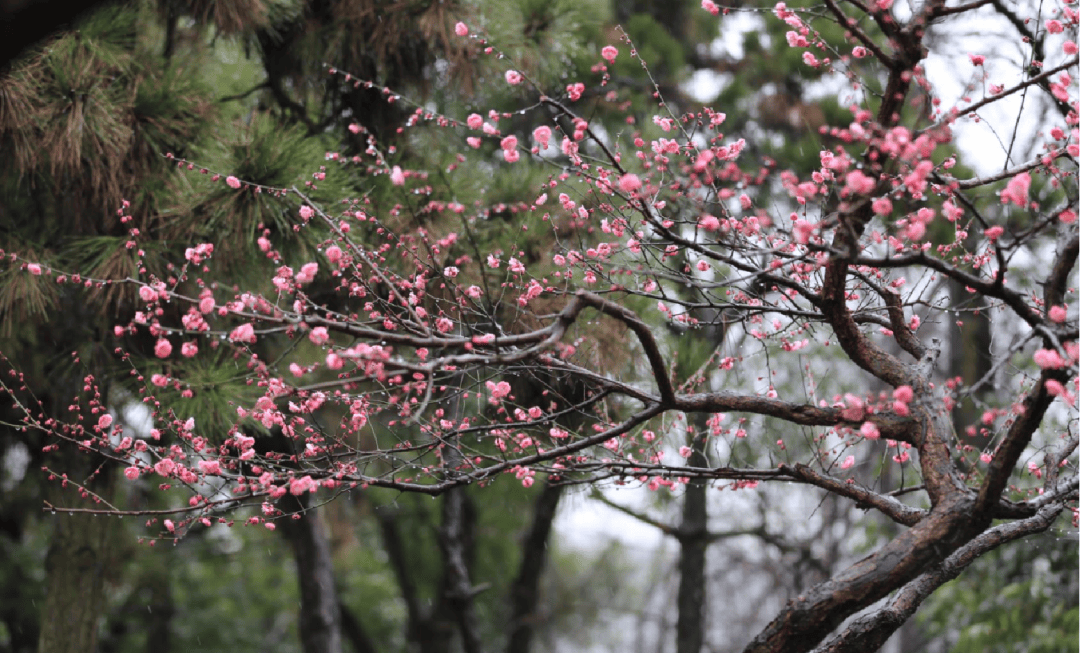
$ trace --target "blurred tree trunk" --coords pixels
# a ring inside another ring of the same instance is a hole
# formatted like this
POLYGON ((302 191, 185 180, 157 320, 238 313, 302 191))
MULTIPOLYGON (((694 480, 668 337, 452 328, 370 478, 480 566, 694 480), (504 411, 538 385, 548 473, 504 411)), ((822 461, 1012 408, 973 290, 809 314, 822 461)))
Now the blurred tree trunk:
POLYGON ((302 519, 284 519, 277 522, 292 548, 296 564, 300 591, 300 638, 304 653, 342 653, 342 622, 329 543, 322 526, 318 511, 311 507, 311 494, 300 497, 289 496, 281 502, 280 508, 288 513, 302 511, 302 519))
POLYGON ((539 581, 547 559, 548 541, 557 507, 564 490, 563 485, 553 485, 548 479, 536 501, 532 525, 523 544, 523 552, 518 574, 510 590, 510 599, 512 607, 507 653, 528 653, 535 631, 540 594, 539 581))
MULTIPOLYGON (((104 592, 105 576, 110 571, 111 539, 120 522, 110 517, 72 513, 52 517, 53 531, 46 560, 46 597, 40 613, 39 653, 92 653, 97 649, 98 626, 105 607, 104 592)), ((47 493, 50 503, 81 508, 101 507, 88 500, 76 500, 71 489, 63 489, 54 481, 47 493)), ((94 492, 108 499, 115 488, 115 480, 107 470, 99 475, 101 482, 94 486, 94 492)), ((65 469, 80 469, 75 464, 83 461, 71 461, 65 469)), ((67 459, 87 456, 77 453, 67 459)))
MULTIPOLYGON (((709 542, 707 504, 707 483, 699 479, 693 479, 687 484, 684 497, 681 522, 676 532, 676 537, 680 545, 679 571, 680 577, 677 598, 678 618, 676 628, 677 653, 699 653, 704 645, 704 620, 706 597, 706 555, 709 542)), ((706 467, 708 463, 705 451, 708 428, 706 422, 708 415, 701 413, 695 423, 696 432, 691 444, 691 455, 687 464, 692 467, 706 467)))

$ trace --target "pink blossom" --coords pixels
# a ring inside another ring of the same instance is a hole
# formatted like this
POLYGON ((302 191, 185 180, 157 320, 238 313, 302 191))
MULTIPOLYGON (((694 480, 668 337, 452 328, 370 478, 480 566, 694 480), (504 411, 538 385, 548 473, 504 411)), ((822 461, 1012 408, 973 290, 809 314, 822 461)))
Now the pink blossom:
POLYGON ((921 240, 926 235, 926 224, 920 221, 912 220, 908 225, 905 231, 905 237, 910 240, 915 241, 921 240))
POLYGON ((158 387, 165 387, 168 383, 168 379, 165 375, 159 374, 153 374, 150 379, 152 384, 158 387))
POLYGON ((202 473, 210 475, 216 475, 220 474, 220 462, 215 460, 201 460, 197 463, 202 473))
POLYGON ((1017 175, 1009 181, 1005 190, 1001 194, 1001 200, 1002 204, 1007 204, 1011 202, 1022 208, 1027 206, 1029 189, 1032 181, 1029 173, 1025 172, 1017 175))
POLYGON ((891 214, 893 209, 893 204, 889 198, 884 196, 875 199, 872 203, 872 209, 877 215, 887 216, 891 214))
POLYGON ((474 113, 467 116, 466 123, 471 129, 476 130, 481 128, 483 124, 483 117, 478 114, 474 113))
POLYGON ((338 246, 334 245, 329 247, 326 251, 326 255, 330 262, 336 264, 340 262, 343 256, 343 252, 338 246))
POLYGON ((403 186, 405 183, 405 176, 403 172, 399 166, 393 166, 390 177, 391 179, 391 183, 396 186, 403 186))
POLYGON ((211 296, 207 296, 200 299, 199 306, 199 311, 203 314, 207 314, 213 311, 215 307, 215 299, 211 296))
POLYGON ((534 138, 540 146, 541 149, 548 149, 552 133, 550 127, 543 125, 534 129, 533 134, 534 138))
POLYGON ((518 140, 516 136, 510 135, 503 138, 500 142, 500 148, 505 151, 511 150, 515 150, 518 144, 518 140))
POLYGON ((984 231, 985 236, 992 242, 997 241, 999 237, 1003 234, 1004 228, 998 225, 996 225, 984 231))
POLYGON ((865 438, 871 440, 875 440, 880 438, 880 432, 877 426, 873 422, 864 422, 860 428, 860 434, 865 438))
POLYGON ((798 243, 803 245, 807 244, 814 230, 815 225, 807 221, 801 219, 797 219, 794 224, 792 232, 794 240, 798 243))
POLYGON ((140 474, 140 470, 136 467, 133 466, 125 468, 124 473, 125 477, 129 480, 136 480, 140 474))
POLYGON ((317 276, 318 270, 318 263, 310 262, 303 265, 300 271, 296 274, 295 279, 298 284, 303 284, 310 283, 317 276))
POLYGON ((314 211, 311 206, 304 205, 299 208, 299 213, 302 219, 306 221, 310 219, 314 215, 314 211))
POLYGON ((318 346, 326 344, 329 340, 329 335, 326 327, 319 326, 313 328, 309 334, 309 338, 312 343, 318 346))
POLYGON ((1048 315, 1052 322, 1061 323, 1066 322, 1067 316, 1067 312, 1065 308, 1059 305, 1055 305, 1050 308, 1048 315))
POLYGON ((702 9, 707 11, 714 16, 718 15, 720 10, 718 6, 711 0, 702 0, 701 5, 702 9))
POLYGON ((237 342, 254 343, 256 340, 253 325, 249 323, 245 323, 233 329, 229 336, 230 339, 237 342))
POLYGON ((229 176, 225 179, 228 186, 234 189, 239 189, 241 186, 241 182, 237 177, 233 176, 229 176))
POLYGON ((176 464, 171 458, 165 458, 155 463, 154 468, 155 472, 160 475, 166 477, 170 476, 176 470, 176 464))
POLYGON ((289 485, 289 492, 295 496, 301 495, 305 492, 316 492, 318 488, 318 484, 310 475, 306 475, 300 479, 295 478, 291 479, 289 485))
POLYGON ((517 162, 520 158, 520 154, 518 150, 513 149, 509 150, 503 150, 503 154, 504 160, 508 163, 513 163, 517 162))
POLYGON ((845 459, 840 465, 841 469, 848 469, 855 465, 855 459, 853 455, 848 455, 845 459))
POLYGON ((160 338, 155 345, 154 351, 156 356, 163 359, 169 357, 172 351, 172 345, 166 338, 160 338))
POLYGON ((865 47, 861 46, 855 46, 852 51, 852 55, 856 58, 863 58, 867 55, 867 51, 865 47))
POLYGON ((1063 359, 1057 351, 1052 349, 1040 349, 1035 352, 1033 358, 1037 365, 1043 369, 1061 369, 1068 366, 1067 362, 1063 359))
POLYGON ((163 524, 169 532, 175 532, 175 525, 173 521, 169 519, 164 519, 163 524))
POLYGON ((794 31, 788 31, 785 36, 789 46, 795 48, 801 48, 808 47, 809 43, 806 38, 806 37, 794 31))
POLYGON ((181 355, 187 358, 191 358, 198 354, 198 347, 196 343, 192 342, 186 342, 182 344, 181 351, 181 355))
POLYGON ((865 195, 871 193, 875 186, 875 180, 858 170, 854 170, 845 176, 846 190, 852 193, 865 195))
POLYGON ((614 46, 608 45, 603 48, 601 52, 602 58, 613 64, 618 54, 618 50, 614 46))
POLYGON ((436 327, 439 332, 444 333, 449 332, 453 328, 453 324, 451 320, 445 317, 441 317, 436 320, 436 327))
POLYGON ((985 55, 968 54, 969 58, 971 62, 974 66, 982 66, 985 61, 985 55))
POLYGON ((684 445, 679 448, 679 455, 684 458, 689 458, 692 453, 692 449, 688 446, 684 445))
POLYGON ((713 232, 720 229, 720 223, 718 218, 709 214, 705 214, 700 217, 698 221, 698 227, 706 231, 713 232))
POLYGON ((905 403, 910 403, 913 399, 914 395, 913 390, 910 385, 902 385, 895 389, 893 393, 893 398, 898 401, 905 403))
POLYGON ((518 85, 523 81, 523 77, 519 71, 513 70, 508 70, 505 74, 505 78, 506 82, 510 85, 518 85))
POLYGON ((1065 30, 1061 21, 1055 19, 1047 20, 1046 29, 1048 33, 1055 34, 1061 33, 1065 30))
POLYGON ((1064 53, 1068 55, 1073 55, 1077 54, 1078 50, 1077 43, 1071 40, 1067 40, 1062 47, 1064 53))
POLYGON ((29 273, 35 276, 40 276, 42 273, 42 268, 39 264, 35 263, 31 263, 27 265, 27 269, 29 273))
POLYGON ((146 302, 150 302, 156 300, 158 296, 158 294, 156 290, 149 286, 141 286, 139 289, 139 295, 142 300, 146 302))
POLYGON ((456 35, 460 37, 466 37, 469 33, 469 29, 467 25, 463 22, 458 22, 455 26, 455 31, 456 35))
POLYGON ((489 381, 486 382, 486 386, 491 393, 491 398, 494 400, 500 400, 508 396, 511 391, 511 387, 509 383, 505 381, 500 381, 496 383, 489 381))
POLYGON ((803 62, 807 65, 812 67, 816 67, 820 66, 820 63, 814 55, 810 52, 803 52, 802 57, 803 62))
POLYGON ((619 181, 619 187, 622 192, 627 193, 632 193, 638 190, 642 187, 642 183, 638 176, 631 173, 622 176, 619 181))
POLYGON ((980 454, 980 461, 983 463, 988 464, 992 462, 993 458, 992 454, 988 452, 984 452, 980 454))
POLYGON ((585 85, 579 82, 578 83, 567 85, 566 90, 570 100, 573 101, 580 99, 585 89, 585 85))

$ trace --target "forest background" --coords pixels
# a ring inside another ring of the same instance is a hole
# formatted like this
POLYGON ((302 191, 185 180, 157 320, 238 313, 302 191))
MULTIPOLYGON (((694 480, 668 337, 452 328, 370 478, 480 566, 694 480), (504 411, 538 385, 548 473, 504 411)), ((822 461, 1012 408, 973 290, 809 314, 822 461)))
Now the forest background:
MULTIPOLYGON (((256 242, 265 237, 290 261, 320 250, 319 238, 292 229, 296 205, 285 206, 273 192, 235 194, 226 177, 252 189, 300 188, 322 206, 360 195, 385 212, 396 206, 437 234, 445 232, 454 210, 425 214, 383 172, 431 170, 426 181, 476 217, 467 236, 478 261, 491 251, 546 261, 560 246, 540 219, 519 209, 553 173, 537 162, 488 167, 484 176, 447 178, 467 146, 463 133, 448 129, 409 137, 419 108, 464 121, 470 113, 503 112, 501 130, 527 137, 533 127, 519 110, 537 102, 505 77, 515 68, 554 94, 577 80, 588 81, 576 106, 600 134, 657 128, 658 96, 677 114, 708 104, 727 113, 725 129, 749 143, 740 163, 748 172, 791 170, 801 179, 820 168, 827 127, 851 123, 842 87, 827 67, 810 67, 770 3, 737 3, 714 13, 694 2, 536 0, 384 3, 371 0, 164 0, 99 4, 7 61, 0 75, 0 250, 99 280, 132 278, 140 264, 168 274, 183 249, 211 239, 215 273, 238 287, 264 285, 275 269, 256 242), (128 256, 132 225, 142 231, 140 260, 128 256), (369 153, 377 142, 375 161, 351 167, 340 163, 369 153), (484 54, 479 34, 506 56, 484 54), (176 159, 194 162, 194 171, 178 173, 176 159), (618 46, 617 60, 600 54, 605 46, 618 46)), ((178 501, 151 481, 125 482, 122 468, 51 443, 27 424, 26 402, 0 405, 0 651, 458 651, 739 651, 786 603, 895 536, 897 525, 836 495, 802 487, 795 493, 768 485, 722 489, 704 482, 647 489, 642 484, 522 482, 520 477, 434 497, 375 487, 337 497, 289 494, 281 502, 305 517, 261 523, 258 509, 233 513, 229 527, 191 528, 173 538, 156 519, 50 513, 44 506, 73 506, 78 496, 55 480, 66 473, 113 503, 163 511, 178 501)), ((984 557, 936 593, 886 644, 889 651, 1059 651, 1075 647, 1078 625, 1077 537, 1068 512, 1046 531, 984 557)), ((132 287, 102 286, 88 295, 44 287, 14 264, 0 276, 0 351, 47 416, 91 386, 127 437, 148 437, 148 417, 124 379, 134 364, 116 352, 115 325, 128 322, 139 299, 132 287)), ((201 429, 224 431, 251 388, 225 356, 195 356, 171 369, 155 362, 153 338, 130 334, 128 350, 146 355, 139 371, 185 379, 170 400, 201 429)), ((979 2, 975 24, 942 20, 928 38, 934 49, 961 59, 987 35, 1029 45, 987 60, 1020 76, 1046 35, 1030 26, 1042 3, 979 2)), ((973 384, 993 371, 990 353, 1010 328, 974 311, 960 326, 937 324, 946 347, 940 376, 973 384)), ((721 314, 708 328, 692 331, 655 317, 650 325, 672 353, 673 377, 684 383, 717 353, 740 354, 721 314)), ((1027 143, 1047 120, 1069 114, 1049 92, 987 112, 985 126, 1027 143)), ((1002 145, 976 125, 958 129, 956 178, 993 174, 1002 145)), ((930 76, 946 106, 980 86, 979 68, 962 69, 927 60, 930 76)), ((958 433, 1009 401, 985 387, 953 410, 958 433)), ((823 4, 792 2, 826 43, 844 42, 823 4)), ((684 447, 693 466, 706 460, 693 429, 673 426, 671 457, 684 447)), ((927 124, 930 98, 920 95, 900 109, 907 124, 927 124)), ((625 339, 587 344, 596 360, 615 360, 625 352, 625 339)), ((741 461, 768 466, 770 451, 735 443, 741 461)), ((753 203, 770 207, 787 189, 757 185, 753 203)), ((987 216, 1005 210, 993 194, 974 200, 987 216)), ((781 394, 800 383, 797 369, 775 380, 781 394)), ((899 483, 888 464, 864 471, 899 483)), ((270 343, 263 358, 285 355, 285 345, 270 343)), ((499 143, 485 142, 478 149, 501 157, 499 143)), ((311 289, 312 297, 332 298, 330 286, 311 289)), ((837 352, 829 365, 855 367, 837 352)), ((900 21, 912 11, 898 5, 892 10, 900 21)), ((1062 419, 1075 434, 1075 412, 1062 419)), ((768 372, 752 363, 745 376, 768 372)))

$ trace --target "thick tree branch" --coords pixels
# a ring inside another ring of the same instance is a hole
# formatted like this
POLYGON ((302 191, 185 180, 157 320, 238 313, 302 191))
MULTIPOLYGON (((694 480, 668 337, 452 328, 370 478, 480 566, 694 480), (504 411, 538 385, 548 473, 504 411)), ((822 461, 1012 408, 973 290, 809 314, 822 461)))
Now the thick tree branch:
POLYGON ((1041 508, 1036 515, 1026 520, 1000 525, 983 533, 953 553, 946 559, 904 586, 887 606, 855 621, 841 633, 821 647, 814 649, 814 653, 859 653, 878 650, 893 633, 911 617, 928 596, 946 582, 955 578, 973 562, 990 551, 1011 541, 1047 530, 1063 509, 1063 505, 1059 503, 1041 508))

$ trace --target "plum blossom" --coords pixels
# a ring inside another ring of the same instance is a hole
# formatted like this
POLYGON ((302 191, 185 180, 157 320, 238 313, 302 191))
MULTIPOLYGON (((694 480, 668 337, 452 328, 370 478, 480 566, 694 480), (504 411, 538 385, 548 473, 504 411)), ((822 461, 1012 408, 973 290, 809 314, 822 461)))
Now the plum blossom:
POLYGON ((229 176, 225 179, 228 186, 234 189, 239 189, 241 186, 241 182, 237 177, 233 176, 229 176))
POLYGON ((469 33, 469 29, 467 25, 463 22, 458 22, 455 26, 455 31, 456 35, 460 37, 466 37, 469 33))
POLYGON ((400 166, 393 166, 390 177, 391 179, 391 183, 396 186, 403 186, 405 183, 405 176, 400 166))
POLYGON ((314 345, 321 346, 325 344, 329 341, 329 336, 327 328, 323 326, 319 326, 313 328, 309 334, 309 339, 314 345))
POLYGON ((631 173, 622 176, 619 181, 619 187, 622 192, 627 193, 632 193, 638 190, 642 187, 642 183, 640 179, 637 175, 631 173))
POLYGON ((492 404, 510 395, 511 387, 509 383, 505 381, 500 381, 496 383, 488 380, 485 384, 491 394, 490 400, 492 404))
POLYGON ((172 352, 172 346, 168 339, 160 338, 155 345, 154 351, 156 356, 163 359, 169 357, 172 352))
POLYGON ((618 49, 613 46, 609 45, 604 47, 601 51, 601 56, 610 63, 614 63, 615 60, 618 54, 618 49))
POLYGON ((505 78, 506 82, 510 85, 518 85, 523 81, 523 77, 519 71, 513 70, 508 70, 505 74, 505 78))
POLYGON ((877 426, 872 422, 867 421, 863 423, 859 431, 863 438, 870 440, 876 440, 880 438, 880 432, 877 426))
POLYGON ((1025 172, 1017 175, 1009 181, 1006 188, 1001 194, 1001 200, 1002 204, 1007 204, 1011 202, 1017 206, 1022 208, 1027 206, 1028 202, 1028 196, 1031 183, 1031 177, 1029 173, 1025 172))
POLYGON ((547 149, 549 146, 552 133, 550 127, 543 125, 534 129, 533 134, 534 138, 540 146, 540 149, 547 149))
POLYGON ((237 342, 253 343, 256 341, 256 337, 253 325, 249 323, 245 323, 233 329, 229 336, 230 339, 237 342))
POLYGON ((1040 349, 1035 352, 1033 358, 1037 365, 1043 369, 1061 369, 1067 367, 1068 363, 1064 360, 1056 350, 1050 349, 1040 349))

